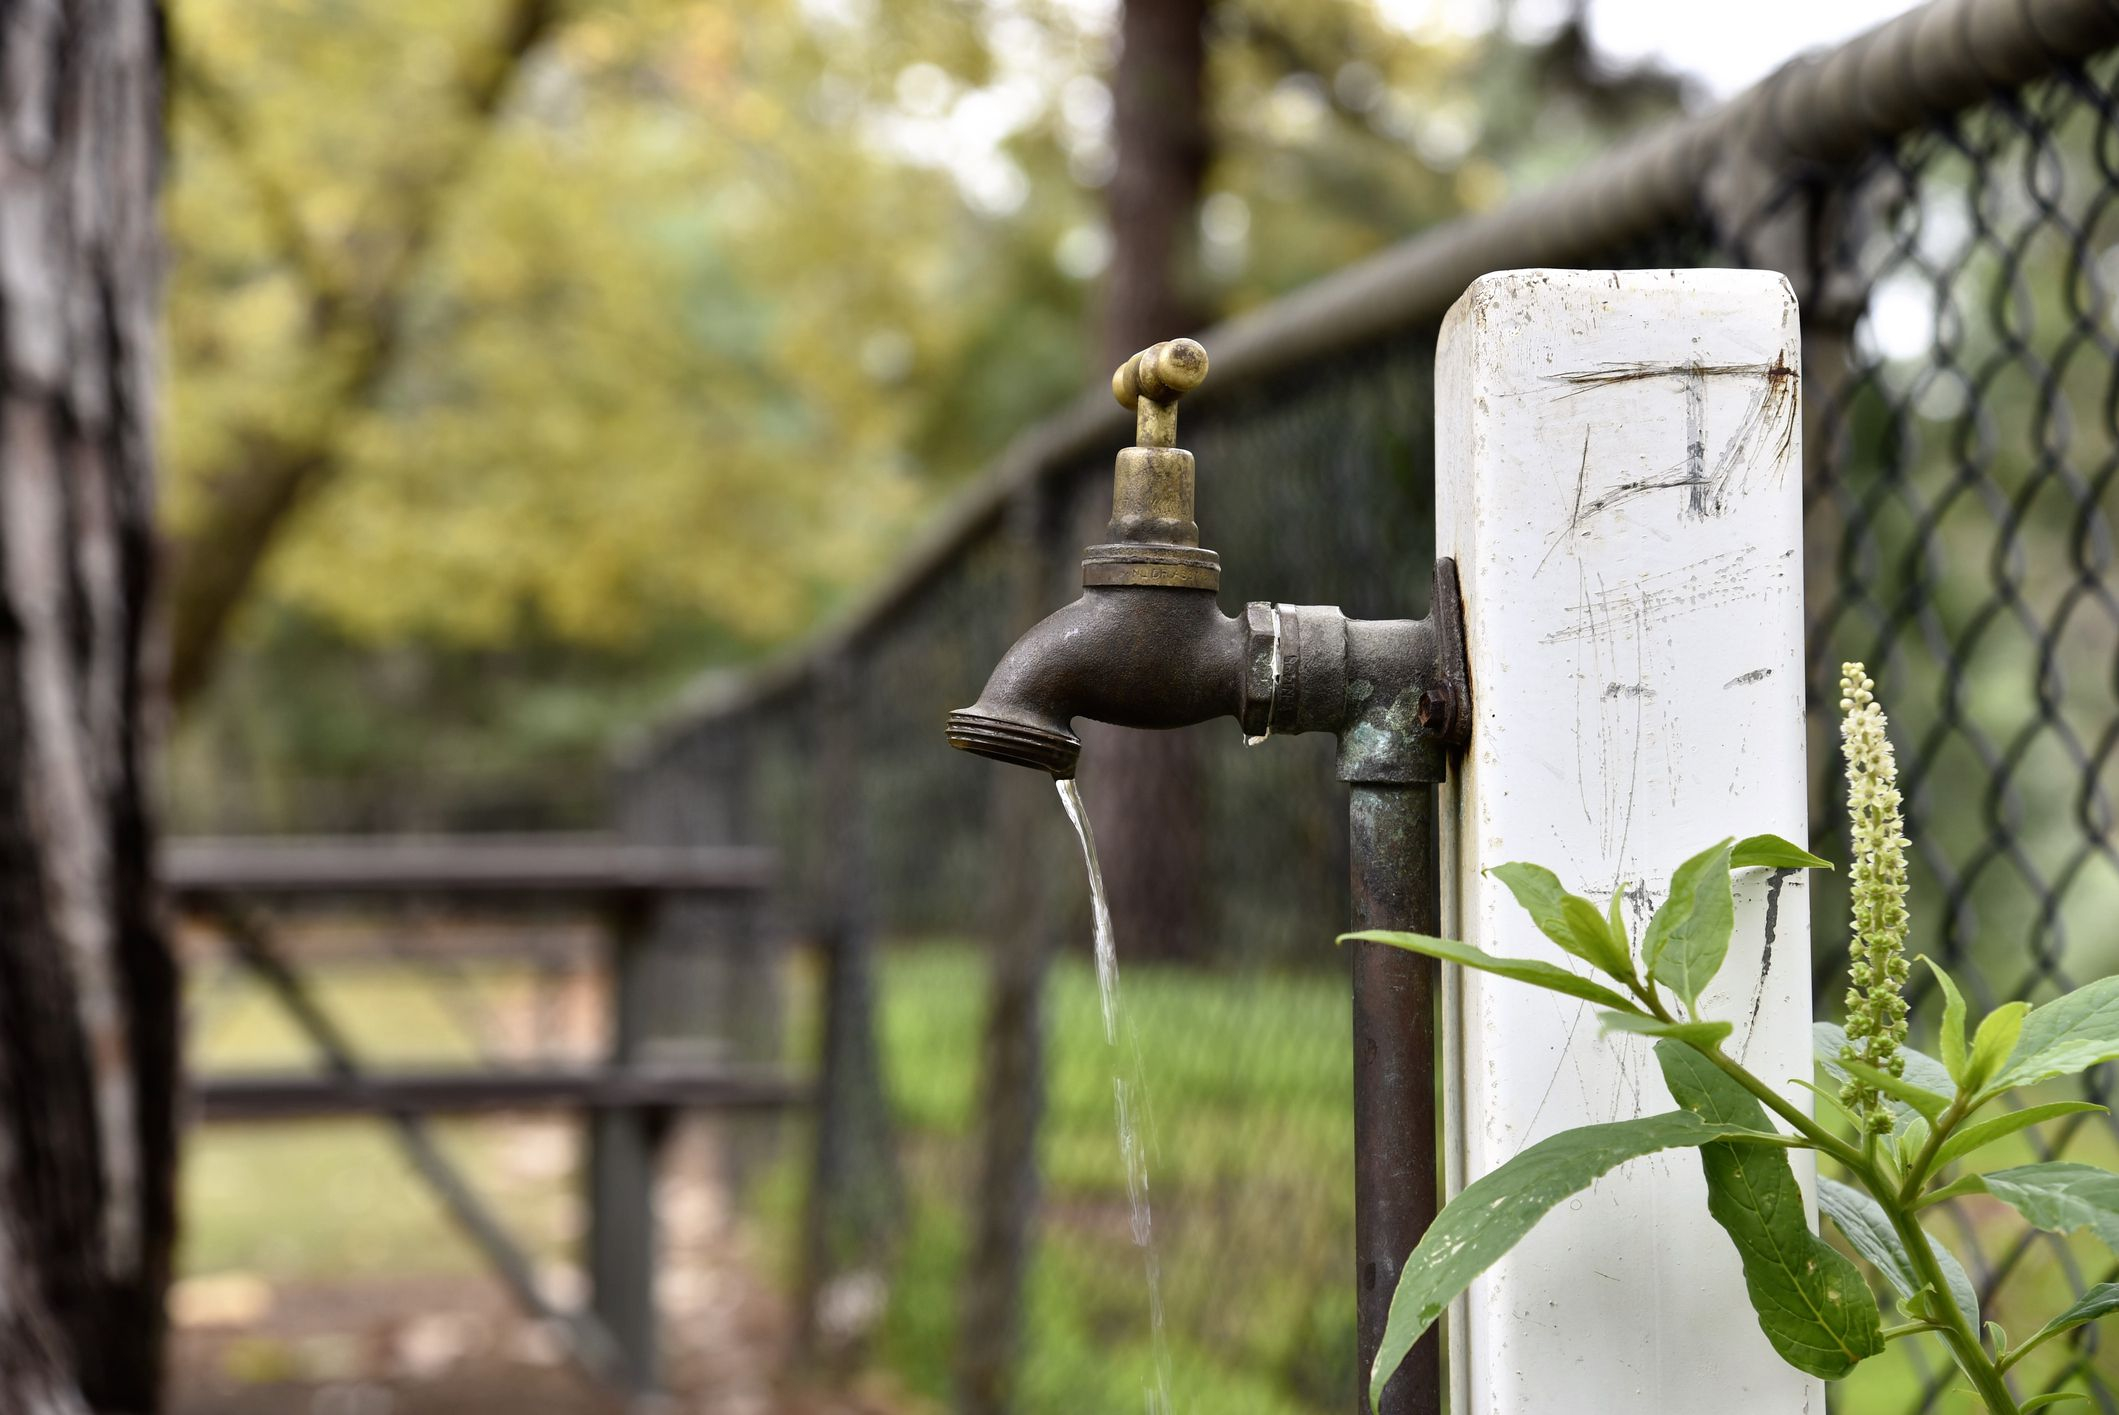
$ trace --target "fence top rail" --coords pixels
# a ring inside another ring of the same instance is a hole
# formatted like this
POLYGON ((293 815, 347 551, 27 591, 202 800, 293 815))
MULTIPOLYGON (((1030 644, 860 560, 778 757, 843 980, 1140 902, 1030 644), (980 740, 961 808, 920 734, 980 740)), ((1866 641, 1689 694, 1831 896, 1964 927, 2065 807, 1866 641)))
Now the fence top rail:
POLYGON ((744 848, 703 848, 637 844, 602 836, 490 836, 472 837, 327 837, 193 838, 170 841, 163 850, 163 879, 179 904, 195 906, 239 898, 303 899, 426 898, 534 903, 689 894, 753 893, 769 887, 774 861, 769 851, 744 848))
MULTIPOLYGON (((1694 216, 1716 166, 1734 161, 1754 172, 1827 167, 1856 160, 1870 147, 2044 77, 2119 43, 2119 0, 1931 0, 1828 52, 1800 55, 1741 95, 1706 113, 1672 120, 1626 142, 1559 182, 1488 211, 1433 228, 1200 335, 1213 352, 1215 375, 1190 401, 1219 402, 1247 383, 1423 323, 1437 322, 1471 281, 1495 269, 1570 265, 1694 216)), ((986 471, 949 502, 912 550, 880 584, 828 627, 762 666, 704 674, 659 725, 621 750, 621 760, 636 763, 698 724, 758 706, 798 687, 887 619, 1001 517, 1016 494, 1128 433, 1132 419, 1099 385, 1016 438, 986 471)))

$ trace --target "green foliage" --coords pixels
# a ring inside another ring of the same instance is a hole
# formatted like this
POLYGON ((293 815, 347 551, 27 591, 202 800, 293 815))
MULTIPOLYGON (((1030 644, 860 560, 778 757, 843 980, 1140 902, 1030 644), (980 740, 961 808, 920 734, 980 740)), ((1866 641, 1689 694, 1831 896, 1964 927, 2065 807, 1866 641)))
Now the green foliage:
POLYGON ((1966 1035, 1966 1004, 1955 982, 1940 964, 1923 955, 1920 960, 1930 968, 1944 994, 1945 1006, 1940 1026, 1940 1048, 1944 1065, 1953 1082, 1960 1086, 1965 1083, 1969 1056, 1966 1035))
POLYGON ((2045 1342, 2119 1309, 2119 1283, 2104 1282, 2092 1286, 2077 1301, 2042 1328, 2007 1357, 2003 1363, 2005 1367, 2045 1342))
POLYGON ((2023 1016, 2006 1067, 1996 1084, 2006 1087, 2018 1087, 2081 1072, 2091 1066, 2119 1058, 2119 976, 2102 978, 2023 1016))
MULTIPOLYGON (((194 743, 198 778, 268 795, 318 773, 290 700, 320 658, 415 659, 436 683, 483 672, 533 694, 586 658, 620 689, 628 725, 668 700, 671 678, 750 661, 816 626, 901 554, 909 535, 1028 424, 1078 395, 1090 370, 1112 164, 1110 6, 677 0, 343 0, 316 5, 174 0, 172 17, 165 510, 181 592, 196 570, 262 554, 262 569, 242 589, 230 657, 248 660, 224 692, 195 701, 201 736, 272 735, 289 753, 257 761, 194 743), (510 19, 535 10, 552 16, 523 54, 507 53, 510 19), (492 102, 473 100, 505 68, 492 102)), ((1449 35, 1361 0, 1243 0, 1219 6, 1209 35, 1208 202, 1185 278, 1203 312, 1235 314, 1417 231, 1547 178, 1676 105, 1676 85, 1644 76, 1608 81, 1508 35, 1449 35)), ((430 718, 471 715, 473 704, 440 697, 390 705, 414 721, 378 727, 362 744, 371 770, 413 784, 432 778, 418 758, 430 718)), ((509 740, 522 773, 536 769, 531 743, 509 740)))
POLYGON ((1939 1168, 2019 1131, 2053 1118, 2087 1112, 2104 1112, 2106 1107, 2092 1102, 2066 1101, 2027 1107, 1956 1131, 1935 1152, 1933 1164, 1939 1168))
MULTIPOLYGON (((1724 1143, 1703 1147, 1701 1158, 1707 1181, 1709 1212, 1731 1238, 1741 1258, 1747 1290, 1766 1336, 1783 1359, 1804 1372, 1825 1379, 1840 1379, 1860 1361, 1883 1350, 1880 1314, 1875 1300, 1857 1269, 1810 1230, 1802 1192, 1785 1151, 1769 1147, 1724 1143)), ((1655 1050, 1667 1087, 1678 1104, 1709 1122, 1772 1134, 1771 1121, 1757 1100, 1705 1058, 1722 1037, 1699 1041, 1689 1036, 1660 1041, 1655 1050)))
POLYGON ((2119 1250, 2119 1175, 2086 1164, 2051 1162, 2007 1169, 1980 1176, 1985 1190, 2014 1207, 2031 1225, 2057 1233, 2087 1228, 2115 1250, 2119 1250))
POLYGON ((2001 1005, 1983 1019, 1975 1035, 1962 1086, 1968 1092, 1979 1092, 1997 1075, 2018 1045, 2029 1010, 2028 1004, 2018 1001, 2001 1005))
POLYGON ((1727 1039, 1733 1032, 1733 1024, 1717 1021, 1668 1021, 1630 1011, 1607 1011, 1599 1014, 1604 1033, 1625 1032, 1657 1038, 1678 1039, 1698 1046, 1713 1046, 1727 1039))
POLYGON ((1724 841, 1687 860, 1673 875, 1668 897, 1652 918, 1644 940, 1643 951, 1652 979, 1673 989, 1690 1013, 1697 1010, 1698 998, 1725 960, 1734 922, 1730 842, 1724 841))
POLYGON ((1614 976, 1623 977, 1631 973, 1630 954, 1622 934, 1616 936, 1605 915, 1585 898, 1566 891, 1552 872, 1536 865, 1513 863, 1495 866, 1488 872, 1504 884, 1542 932, 1563 950, 1614 976))
MULTIPOLYGON (((1536 959, 1497 960, 1466 944, 1411 935, 1363 935, 1598 1004, 1605 1031, 1653 1037, 1667 1087, 1683 1111, 1717 1132, 1688 1138, 1668 1114, 1583 1128, 1550 1137, 1467 1186, 1436 1220, 1402 1272, 1370 1386, 1380 1392, 1414 1343, 1468 1284, 1523 1237, 1552 1206, 1619 1162, 1683 1144, 1700 1149, 1711 1215, 1736 1244, 1760 1327, 1783 1360, 1811 1375, 1841 1380, 1894 1337, 1937 1333, 1991 1415, 2014 1415, 2068 1398, 2058 1391, 2018 1404, 2001 1373, 2034 1346, 2119 1309, 2119 1286, 2096 1287, 2012 1353, 1998 1324, 1981 1324, 1977 1292, 1961 1264, 1917 1223, 1918 1211, 1962 1194, 1984 1192, 2006 1201, 2034 1225, 2062 1233, 2086 1228, 2119 1249, 2119 1175, 2081 1163, 2041 1163, 1947 1178, 1943 1171, 2045 1120, 2102 1108, 2077 1101, 2033 1106, 1974 1125, 1969 1117, 2022 1078, 2046 1080, 2119 1055, 2119 991, 2102 981, 2036 1010, 2004 1003, 1966 1037, 1967 1004, 1947 971, 1930 961, 1944 998, 1940 1061, 1894 1043, 1905 1013, 1880 991, 1900 975, 1879 947, 1863 1014, 1889 1045, 1872 1065, 1835 1025, 1814 1029, 1819 1066, 1853 1095, 1875 1095, 1875 1110, 1831 1104, 1853 1133, 1849 1139, 1820 1124, 1722 1050, 1730 1024, 1696 1017, 1697 998, 1726 956, 1732 924, 1730 869, 1739 856, 1756 867, 1792 868, 1796 847, 1754 839, 1712 846, 1680 865, 1644 944, 1649 978, 1639 978, 1629 954, 1595 946, 1585 916, 1605 935, 1609 926, 1548 871, 1521 863, 1495 870, 1556 946, 1598 968, 1630 996, 1611 1003, 1606 986, 1536 959), (1811 1231, 1786 1147, 1812 1150, 1837 1163, 1848 1179, 1819 1178, 1819 1205, 1860 1256, 1877 1269, 1912 1321, 1887 1330, 1861 1273, 1811 1231)), ((1888 745, 1871 740, 1864 752, 1888 758, 1888 745)), ((1893 849, 1894 826, 1872 831, 1893 849)))
POLYGON ((1424 935, 1374 930, 1345 934, 1339 942, 1363 941, 1384 944, 1433 957, 1439 960, 1492 973, 1621 1011, 1632 1010, 1626 997, 1601 984, 1542 960, 1497 957, 1466 943, 1424 935))
POLYGON ((1659 1151, 1760 1136, 1742 1126, 1705 1121, 1691 1111, 1681 1110, 1641 1118, 1582 1127, 1546 1138, 1469 1184, 1435 1220, 1410 1256, 1397 1287, 1371 1381, 1371 1398, 1380 1403, 1382 1390, 1415 1343, 1471 1281, 1514 1246, 1552 1208, 1622 1162, 1659 1151))
POLYGON ((1775 835, 1761 834, 1738 841, 1731 849, 1731 868, 1812 869, 1832 869, 1830 862, 1775 835))
MULTIPOLYGON (((1915 1301, 1921 1292, 1932 1290, 1927 1279, 1916 1272, 1904 1242, 1880 1204, 1862 1190, 1829 1178, 1819 1178, 1818 1204, 1860 1256, 1877 1269, 1904 1305, 1915 1301)), ((1979 1311, 1976 1290, 1960 1262, 1930 1235, 1926 1239, 1954 1304, 1967 1319, 1975 1319, 1979 1311)))

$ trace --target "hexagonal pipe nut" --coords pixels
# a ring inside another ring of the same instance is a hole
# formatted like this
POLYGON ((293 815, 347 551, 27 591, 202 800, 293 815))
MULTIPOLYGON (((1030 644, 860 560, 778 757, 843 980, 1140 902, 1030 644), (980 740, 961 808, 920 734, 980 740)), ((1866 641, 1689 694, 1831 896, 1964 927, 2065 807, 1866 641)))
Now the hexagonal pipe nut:
POLYGON ((1273 719, 1280 673, 1282 624, 1276 605, 1270 602, 1250 602, 1244 608, 1247 637, 1242 705, 1239 720, 1247 739, 1268 736, 1273 719))

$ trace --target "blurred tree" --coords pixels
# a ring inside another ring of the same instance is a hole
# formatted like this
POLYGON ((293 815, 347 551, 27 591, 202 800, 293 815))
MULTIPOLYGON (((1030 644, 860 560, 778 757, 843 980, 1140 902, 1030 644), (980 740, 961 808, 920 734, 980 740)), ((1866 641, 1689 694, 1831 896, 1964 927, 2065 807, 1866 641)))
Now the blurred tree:
MULTIPOLYGON (((1031 419, 1078 390, 1093 347, 1092 296, 1119 253, 1104 194, 1116 178, 1111 12, 1061 0, 762 0, 738 10, 700 0, 341 0, 333 5, 181 0, 176 64, 170 524, 181 554, 179 688, 198 694, 230 641, 246 660, 184 734, 185 782, 363 770, 446 783, 451 752, 474 727, 525 770, 551 770, 554 723, 568 722, 586 771, 592 743, 686 669, 745 657, 799 633, 885 564, 927 508, 1031 419), (291 705, 329 658, 380 704, 321 764, 291 705), (498 673, 517 686, 505 712, 456 686, 498 673), (582 712, 577 684, 592 675, 613 689, 611 706, 582 712)), ((1187 297, 1202 317, 1247 306, 1578 157, 1631 120, 1535 82, 1544 46, 1402 20, 1373 0, 1224 0, 1205 31, 1205 200, 1184 223, 1187 297)))
POLYGON ((152 544, 152 349, 158 256, 154 229, 162 112, 159 13, 147 0, 73 1, 0 9, 0 163, 6 174, 0 221, 8 256, 0 276, 0 583, 0 623, 0 1009, 0 1410, 42 1415, 91 1410, 145 1412, 158 1408, 173 1220, 176 978, 151 886, 152 833, 144 796, 148 707, 145 630, 152 544))
MULTIPOLYGON (((281 134, 256 131, 239 97, 218 79, 205 61, 215 36, 210 22, 186 16, 201 32, 177 71, 188 108, 211 130, 249 194, 261 239, 280 268, 284 286, 264 296, 276 307, 261 315, 275 337, 261 352, 277 364, 278 379, 256 385, 214 430, 217 454, 182 520, 171 602, 171 688, 181 702, 199 687, 283 522, 341 466, 348 423, 384 389, 411 314, 408 303, 453 192, 526 55, 554 23, 555 0, 505 0, 492 41, 462 45, 428 100, 442 121, 413 130, 394 129, 378 187, 338 214, 336 241, 319 241, 310 210, 348 195, 334 190, 320 153, 305 153, 307 174, 285 170, 263 149, 281 134)), ((391 39, 409 48, 447 29, 400 12, 391 39)), ((317 113, 317 127, 342 138, 347 114, 317 113)), ((346 105, 360 118, 371 118, 356 99, 346 105)))
MULTIPOLYGON (((1198 271, 1200 197, 1212 154, 1206 92, 1208 0, 1127 0, 1121 11, 1119 51, 1113 77, 1114 167, 1107 194, 1113 258, 1105 285, 1097 372, 1105 374, 1142 347, 1199 329, 1208 310, 1198 271)), ((1136 732, 1089 727, 1086 797, 1106 854, 1105 876, 1112 914, 1137 956, 1164 959, 1198 958, 1206 949, 1201 906, 1203 847, 1197 734, 1136 732)), ((1086 539, 1096 539, 1109 508, 1099 489, 1082 515, 1086 539)))

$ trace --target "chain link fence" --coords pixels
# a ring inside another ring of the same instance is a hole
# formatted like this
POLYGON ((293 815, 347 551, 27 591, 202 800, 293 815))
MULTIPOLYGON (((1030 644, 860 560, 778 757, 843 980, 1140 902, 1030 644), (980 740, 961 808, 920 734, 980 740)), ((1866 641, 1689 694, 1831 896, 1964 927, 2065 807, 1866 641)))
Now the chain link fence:
MULTIPOLYGON (((908 1387, 966 1410, 1136 1410, 1166 1365, 1179 1409, 1273 1413, 1343 1411, 1354 1391, 1350 1083, 1345 966, 1329 942, 1345 912, 1345 807, 1325 738, 1243 747, 1232 723, 1198 728, 1183 813, 1197 837, 1196 940, 1139 939, 1115 922, 1148 1096, 1148 1172, 1163 1293, 1159 1350, 1112 1117, 1112 1059, 1098 1019, 1080 863, 1048 785, 945 748, 943 713, 970 701, 1016 634, 1073 595, 1075 557, 1101 514, 1125 420, 1086 403, 1024 439, 873 603, 803 654, 752 678, 718 684, 634 757, 624 788, 633 829, 662 838, 768 844, 783 852, 782 924, 823 944, 822 985, 793 989, 791 1045, 821 1037, 842 1104, 822 1121, 861 1132, 819 1162, 781 1160, 751 1192, 769 1208, 800 1173, 819 1213, 858 1211, 866 1224, 800 1264, 819 1313, 818 1341, 855 1347, 908 1387)), ((1814 821, 1826 846, 1839 815, 1833 684, 1842 658, 1865 658, 1896 721, 1916 866, 1913 948, 1945 959, 1980 1004, 2053 994, 2119 968, 2119 863, 2112 800, 2119 747, 2119 120, 2119 11, 2083 0, 1947 0, 1782 75, 1720 114, 1675 124, 1544 197, 1419 241, 1206 339, 1216 374, 1186 405, 1183 442, 1197 454, 1202 538, 1223 555, 1225 605, 1257 598, 1337 604, 1362 617, 1424 613, 1433 501, 1432 366, 1436 326, 1455 293, 1489 267, 1741 264, 1784 270, 1804 302, 1814 821)), ((2114 1278, 2112 1254, 2093 1241, 2032 1235, 1968 1199, 1945 1224, 1993 1319, 2026 1334, 2084 1284, 2114 1278)), ((1880 1414, 1945 1409, 1953 1381, 1940 1357, 1900 1341, 1841 1390, 1838 1409, 1880 1414)), ((2106 1415, 2119 1415, 2119 1356, 2091 1327, 2020 1373, 2039 1390, 2068 1380, 2106 1415)), ((763 951, 724 959, 731 1037, 779 1047, 781 980, 763 951)), ((2119 1161, 2119 1127, 2096 1114, 2042 1129, 2022 1157, 2119 1161)), ((1844 974, 1844 901, 1828 883, 1814 896, 1820 1016, 1836 1016, 1844 974)), ((1104 738, 1086 732, 1082 787, 1091 803, 1126 792, 1099 772, 1104 738)))

